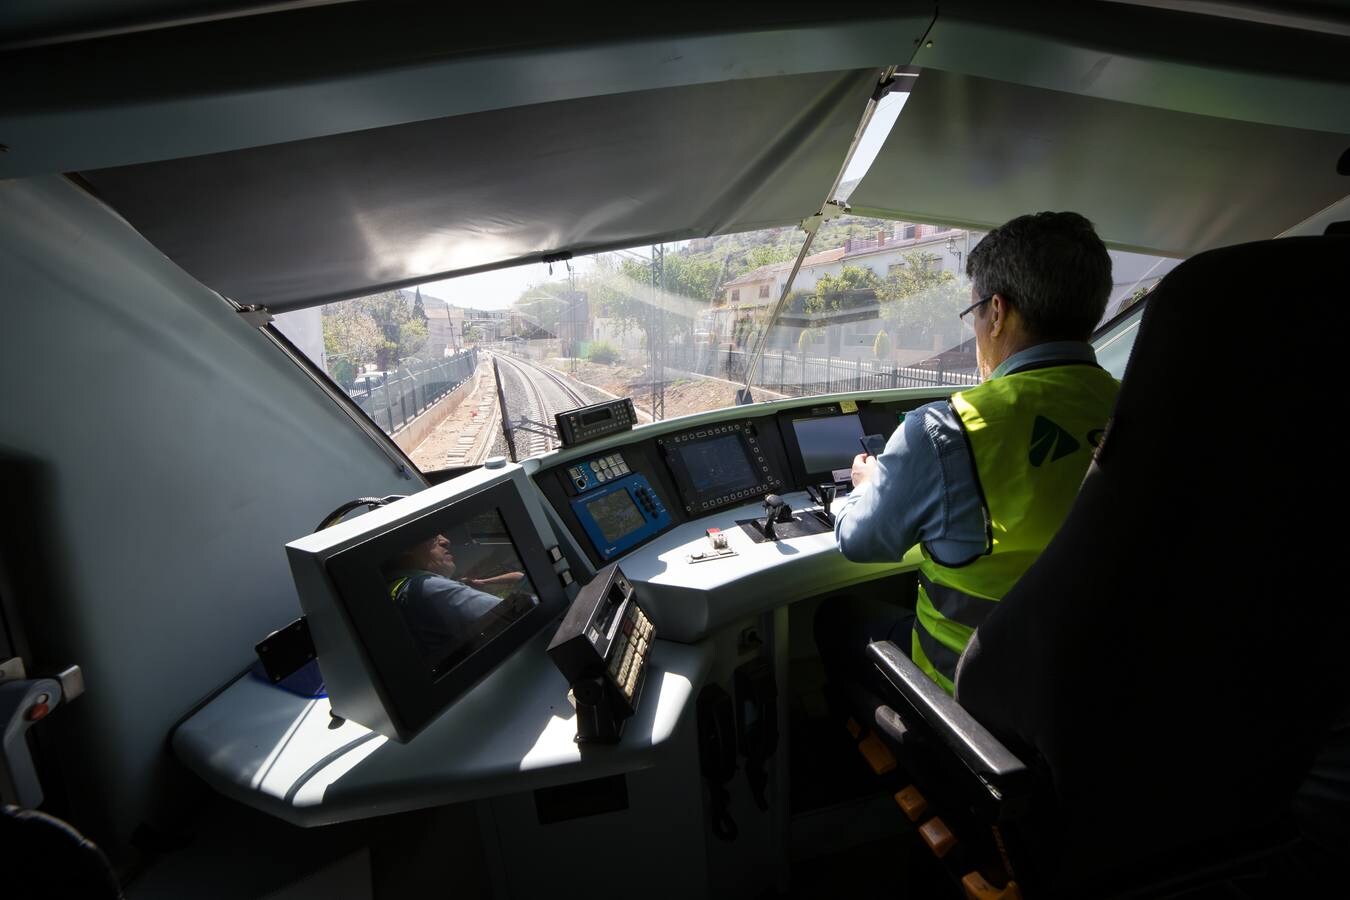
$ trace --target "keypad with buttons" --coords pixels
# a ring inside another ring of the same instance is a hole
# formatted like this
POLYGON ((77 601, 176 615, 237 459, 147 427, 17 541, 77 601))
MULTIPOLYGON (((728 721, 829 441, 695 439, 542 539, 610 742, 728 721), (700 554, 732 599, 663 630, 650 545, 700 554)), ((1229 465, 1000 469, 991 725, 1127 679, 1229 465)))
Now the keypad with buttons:
POLYGON ((610 679, 631 707, 636 708, 636 699, 639 694, 654 640, 655 628, 649 617, 635 602, 630 601, 616 636, 609 650, 607 671, 610 679))
POLYGON ((585 491, 603 485, 623 476, 631 474, 631 470, 624 460, 621 453, 616 451, 612 454, 587 461, 569 468, 568 473, 577 491, 585 491))

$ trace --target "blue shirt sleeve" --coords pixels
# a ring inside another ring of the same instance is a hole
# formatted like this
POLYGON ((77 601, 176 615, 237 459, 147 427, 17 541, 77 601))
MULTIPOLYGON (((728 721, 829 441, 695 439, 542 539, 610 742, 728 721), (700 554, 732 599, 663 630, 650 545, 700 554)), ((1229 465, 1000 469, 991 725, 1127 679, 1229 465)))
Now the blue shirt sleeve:
POLYGON ((949 403, 945 400, 924 405, 907 414, 877 459, 877 476, 850 494, 836 512, 835 533, 842 553, 851 560, 862 562, 897 561, 915 544, 923 543, 937 560, 957 565, 984 552, 986 539, 983 510, 967 439, 949 403))

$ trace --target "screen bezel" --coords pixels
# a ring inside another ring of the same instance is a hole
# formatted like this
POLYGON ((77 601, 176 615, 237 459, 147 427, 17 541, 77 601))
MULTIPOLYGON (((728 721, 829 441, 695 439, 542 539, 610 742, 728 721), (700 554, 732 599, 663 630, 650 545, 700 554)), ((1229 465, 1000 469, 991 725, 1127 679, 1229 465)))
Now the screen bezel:
POLYGON ((876 432, 868 430, 868 425, 862 404, 855 410, 844 412, 838 402, 803 409, 799 408, 779 413, 780 432, 789 456, 788 461, 797 484, 802 486, 834 482, 833 471, 807 471, 795 428, 795 421, 806 419, 838 418, 847 415, 857 415, 864 436, 876 432))
POLYGON ((367 661, 372 683, 404 741, 414 735, 567 608, 568 600, 530 515, 512 482, 505 482, 455 500, 331 555, 324 566, 367 661), (380 566, 414 542, 493 510, 499 513, 513 547, 539 597, 540 603, 454 667, 436 677, 398 607, 390 599, 380 566))
POLYGON ((578 502, 598 529, 601 537, 608 545, 616 545, 629 536, 647 526, 649 522, 638 503, 632 495, 631 489, 625 484, 618 489, 606 492, 598 492, 590 498, 583 496, 578 498, 578 502), (628 506, 637 517, 638 521, 636 525, 621 533, 612 537, 605 533, 605 526, 592 508, 595 504, 609 502, 614 498, 620 496, 627 502, 628 506))
MULTIPOLYGON (((835 423, 841 420, 851 419, 856 422, 858 429, 857 435, 852 437, 846 447, 848 454, 837 469, 846 470, 851 468, 854 459, 862 449, 861 439, 865 439, 868 435, 859 413, 851 412, 833 416, 794 417, 788 425, 792 430, 798 446, 798 452, 801 457, 803 470, 813 472, 818 470, 809 469, 802 446, 802 439, 797 429, 801 423, 835 423)), ((821 470, 833 475, 834 469, 821 470)))
POLYGON ((697 516, 721 508, 742 503, 758 493, 758 487, 779 478, 771 462, 757 464, 757 457, 746 433, 746 422, 712 424, 704 429, 693 430, 663 437, 657 441, 674 477, 677 488, 686 507, 686 514, 697 516), (720 492, 697 490, 680 449, 690 444, 713 440, 733 435, 757 480, 750 487, 738 490, 744 491, 744 497, 719 500, 720 492), (686 441, 679 441, 678 437, 684 437, 686 441), (705 434, 699 432, 714 432, 705 434))

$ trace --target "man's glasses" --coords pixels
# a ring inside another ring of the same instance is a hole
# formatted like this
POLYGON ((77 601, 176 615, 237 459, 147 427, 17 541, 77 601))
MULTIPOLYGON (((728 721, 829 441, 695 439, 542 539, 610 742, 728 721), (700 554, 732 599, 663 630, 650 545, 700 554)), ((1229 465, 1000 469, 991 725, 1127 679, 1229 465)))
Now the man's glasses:
POLYGON ((965 317, 979 307, 986 303, 990 302, 993 298, 991 294, 991 296, 973 303, 958 314, 958 319, 964 321, 965 317))

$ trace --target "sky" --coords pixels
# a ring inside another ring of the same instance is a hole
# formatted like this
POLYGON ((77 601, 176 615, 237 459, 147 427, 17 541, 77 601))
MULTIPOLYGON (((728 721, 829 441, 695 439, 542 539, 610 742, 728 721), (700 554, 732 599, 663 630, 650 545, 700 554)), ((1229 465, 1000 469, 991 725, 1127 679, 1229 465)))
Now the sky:
MULTIPOLYGON (((508 307, 531 285, 552 281, 563 284, 569 275, 565 263, 553 263, 551 275, 547 264, 534 263, 459 278, 429 282, 421 285, 423 292, 457 306, 484 309, 500 309, 508 307)), ((897 91, 883 99, 872 119, 842 180, 846 182, 861 177, 874 161, 909 94, 897 91)), ((577 272, 586 271, 590 266, 586 257, 571 261, 577 272)), ((644 248, 635 251, 644 257, 648 255, 644 248)))

